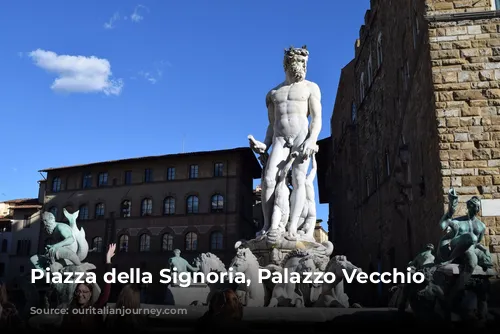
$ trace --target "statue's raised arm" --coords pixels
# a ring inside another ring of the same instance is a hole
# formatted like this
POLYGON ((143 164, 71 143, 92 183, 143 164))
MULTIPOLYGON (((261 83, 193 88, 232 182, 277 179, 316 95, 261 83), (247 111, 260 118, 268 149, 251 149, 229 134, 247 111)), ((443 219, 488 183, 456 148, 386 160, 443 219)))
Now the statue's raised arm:
POLYGON ((453 230, 454 228, 452 218, 456 211, 458 204, 458 196, 454 188, 451 188, 448 193, 448 197, 449 201, 448 205, 448 209, 442 217, 440 221, 440 226, 443 231, 445 231, 450 226, 453 230))

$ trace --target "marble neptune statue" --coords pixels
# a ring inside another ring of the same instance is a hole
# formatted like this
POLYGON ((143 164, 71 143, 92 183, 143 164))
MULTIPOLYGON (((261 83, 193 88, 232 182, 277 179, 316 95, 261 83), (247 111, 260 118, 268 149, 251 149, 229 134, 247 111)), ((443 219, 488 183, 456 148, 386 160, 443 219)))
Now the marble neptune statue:
MULTIPOLYGON (((250 146, 254 152, 260 155, 264 166, 261 183, 262 204, 264 220, 264 227, 257 235, 271 235, 279 233, 280 217, 273 219, 273 211, 277 185, 282 174, 289 171, 283 170, 292 156, 293 162, 290 167, 293 187, 290 197, 289 221, 285 228, 285 238, 296 241, 304 210, 310 201, 310 191, 306 191, 308 179, 307 173, 311 160, 318 151, 317 142, 322 124, 322 117, 321 94, 320 89, 316 83, 305 80, 309 53, 305 45, 300 48, 291 47, 284 52, 284 62, 285 80, 268 92, 265 99, 268 112, 269 125, 263 142, 255 140, 253 136, 249 135, 250 146), (311 119, 309 124, 309 115, 311 119)), ((315 223, 315 217, 309 217, 306 221, 315 223)), ((315 216, 315 210, 309 210, 315 216)))

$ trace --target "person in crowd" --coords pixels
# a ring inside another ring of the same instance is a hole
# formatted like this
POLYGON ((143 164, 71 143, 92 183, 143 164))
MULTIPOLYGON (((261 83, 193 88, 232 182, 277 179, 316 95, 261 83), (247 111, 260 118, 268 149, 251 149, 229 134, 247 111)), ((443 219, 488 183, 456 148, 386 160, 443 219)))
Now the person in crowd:
POLYGON ((227 289, 216 292, 209 301, 209 309, 199 320, 197 325, 199 331, 206 332, 208 328, 213 332, 218 332, 225 329, 236 330, 240 333, 246 332, 245 328, 242 324, 243 312, 243 307, 235 291, 231 289, 227 289))
POLYGON ((115 305, 115 309, 123 313, 117 313, 106 316, 106 327, 112 329, 118 329, 122 330, 143 328, 147 323, 147 317, 142 313, 140 311, 141 306, 140 301, 141 296, 140 293, 140 286, 137 284, 126 284, 119 294, 115 305))
MULTIPOLYGON (((73 297, 69 305, 67 314, 63 317, 61 326, 63 329, 74 330, 83 330, 87 331, 101 328, 103 324, 103 316, 96 311, 92 311, 91 308, 98 309, 104 308, 108 301, 110 293, 111 284, 106 282, 98 298, 96 298, 93 284, 81 283, 76 286, 73 297)), ((111 259, 115 254, 116 244, 110 244, 106 257, 106 271, 111 271, 111 259)))
POLYGON ((9 302, 7 293, 6 284, 4 281, 0 280, 0 329, 5 330, 3 329, 12 330, 24 328, 24 323, 15 305, 9 302))

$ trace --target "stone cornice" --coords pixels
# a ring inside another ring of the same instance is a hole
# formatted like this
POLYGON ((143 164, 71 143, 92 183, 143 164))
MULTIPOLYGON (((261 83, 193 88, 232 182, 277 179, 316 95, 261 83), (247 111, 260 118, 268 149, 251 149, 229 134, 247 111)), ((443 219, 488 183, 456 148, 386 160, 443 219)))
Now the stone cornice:
POLYGON ((444 22, 451 21, 472 20, 489 19, 491 18, 500 17, 500 10, 493 11, 485 11, 475 12, 455 13, 447 14, 427 15, 423 17, 430 22, 444 22))

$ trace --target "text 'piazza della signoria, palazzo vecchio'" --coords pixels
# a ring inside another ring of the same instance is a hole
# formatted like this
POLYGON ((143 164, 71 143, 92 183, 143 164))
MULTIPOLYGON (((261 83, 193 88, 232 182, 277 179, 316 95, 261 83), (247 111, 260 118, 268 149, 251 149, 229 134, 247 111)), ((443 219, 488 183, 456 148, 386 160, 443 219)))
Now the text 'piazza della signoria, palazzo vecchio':
MULTIPOLYGON (((168 267, 168 259, 173 256, 173 249, 180 249, 182 257, 190 262, 202 252, 213 252, 225 263, 229 262, 234 254, 234 245, 239 239, 251 239, 258 229, 253 217, 253 207, 254 197, 253 180, 261 176, 261 167, 250 148, 236 148, 226 150, 186 153, 127 159, 45 169, 46 181, 40 182, 44 210, 52 212, 58 221, 68 221, 63 212, 64 208, 71 213, 78 210, 78 224, 85 229, 86 237, 90 247, 89 260, 96 264, 98 277, 102 277, 105 252, 108 243, 117 243, 117 254, 113 262, 117 272, 129 272, 130 268, 137 268, 153 273, 153 282, 158 282, 160 278, 155 276, 163 269, 168 267)), ((145 302, 162 302, 165 294, 165 284, 152 284, 145 288, 145 302)), ((40 233, 39 251, 42 252, 51 240, 43 229, 40 233)), ((117 284, 112 291, 119 291, 121 287, 117 284)))
MULTIPOLYGON (((466 213, 466 201, 475 195, 481 200, 480 218, 487 228, 482 242, 490 251, 494 265, 499 268, 500 238, 500 1, 489 0, 469 1, 446 1, 428 0, 388 1, 372 0, 354 47, 354 58, 342 69, 331 122, 331 136, 320 141, 318 176, 320 203, 329 203, 329 233, 337 251, 368 271, 388 271, 395 267, 401 270, 429 243, 435 244, 443 234, 438 223, 448 207, 448 191, 453 187, 458 195, 459 203, 457 217, 466 213)), ((385 291, 377 285, 360 287, 351 294, 359 293, 370 299, 384 299, 385 291)))

